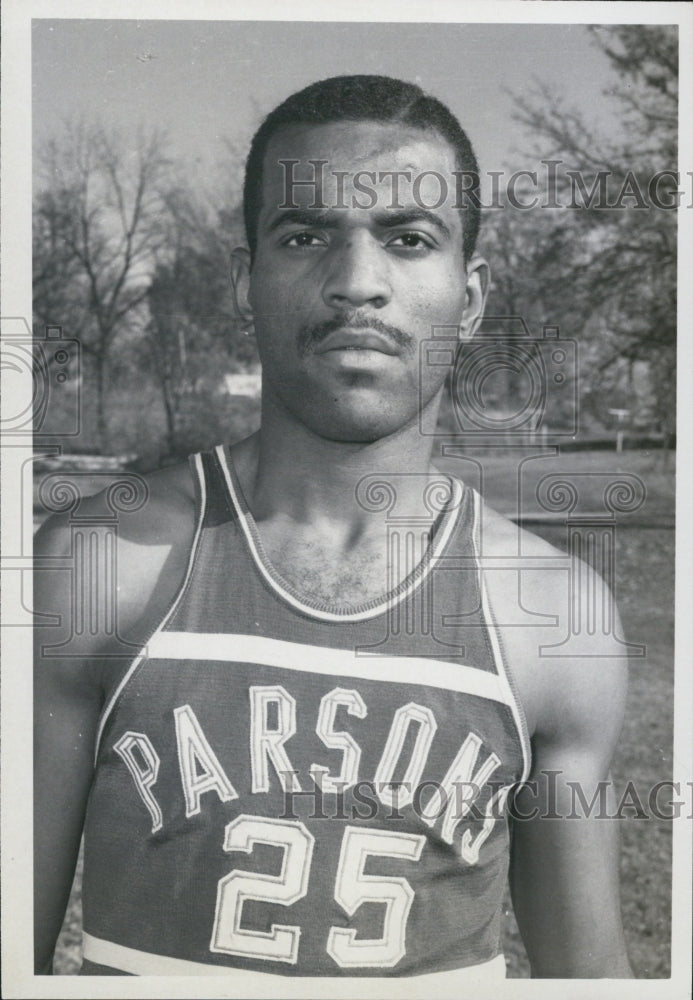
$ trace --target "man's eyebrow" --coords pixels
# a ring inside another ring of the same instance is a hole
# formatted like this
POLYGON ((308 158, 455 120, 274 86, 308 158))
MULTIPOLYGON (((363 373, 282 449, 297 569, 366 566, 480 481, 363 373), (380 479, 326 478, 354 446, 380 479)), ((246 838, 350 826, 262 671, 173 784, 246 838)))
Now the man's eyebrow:
POLYGON ((422 207, 412 207, 397 211, 378 212, 375 216, 377 225, 383 228, 394 228, 409 225, 413 223, 422 221, 431 224, 449 238, 452 234, 449 227, 437 213, 422 207))
MULTIPOLYGON (((339 225, 340 212, 326 209, 290 208, 277 211, 267 226, 267 232, 272 232, 281 226, 287 224, 294 224, 310 227, 335 228, 339 225)), ((388 229, 410 225, 417 222, 428 222, 448 238, 452 236, 450 228, 438 214, 422 207, 412 207, 397 211, 382 211, 374 213, 374 219, 377 226, 388 229)))
POLYGON ((293 208, 293 209, 278 210, 277 214, 271 219, 267 226, 267 231, 271 232, 284 224, 297 224, 312 227, 316 226, 327 227, 333 227, 337 225, 337 216, 324 209, 293 208))

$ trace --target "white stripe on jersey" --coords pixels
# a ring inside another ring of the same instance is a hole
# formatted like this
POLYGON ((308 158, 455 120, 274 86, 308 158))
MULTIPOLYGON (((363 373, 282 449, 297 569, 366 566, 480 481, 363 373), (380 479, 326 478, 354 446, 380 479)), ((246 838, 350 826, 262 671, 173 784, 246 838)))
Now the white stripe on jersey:
POLYGON ((360 655, 352 650, 303 644, 261 636, 229 633, 157 632, 147 646, 148 659, 237 662, 271 666, 300 672, 333 676, 347 676, 373 681, 420 685, 469 694, 510 705, 514 705, 514 698, 504 678, 492 673, 462 664, 428 658, 409 656, 360 655))
POLYGON ((423 997, 459 998, 463 989, 468 996, 473 988, 496 983, 505 979, 505 961, 502 954, 489 961, 464 968, 407 977, 293 977, 172 958, 136 950, 97 938, 85 932, 83 936, 83 954, 88 961, 134 975, 172 976, 176 975, 225 977, 228 989, 228 976, 235 976, 234 995, 254 1000, 284 998, 291 1000, 309 997, 317 1000, 354 1000, 358 997, 367 997, 371 1000, 419 1000, 423 997))

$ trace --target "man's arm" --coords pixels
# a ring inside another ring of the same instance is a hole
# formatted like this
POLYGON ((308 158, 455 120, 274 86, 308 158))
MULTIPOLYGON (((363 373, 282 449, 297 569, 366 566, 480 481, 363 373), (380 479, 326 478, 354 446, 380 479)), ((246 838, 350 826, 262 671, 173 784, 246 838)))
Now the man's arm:
POLYGON ((516 815, 536 815, 533 819, 514 819, 511 864, 511 889, 516 916, 535 977, 619 978, 631 976, 621 924, 619 889, 618 821, 604 817, 614 812, 614 798, 609 783, 589 811, 600 782, 608 782, 610 761, 620 729, 625 693, 626 665, 619 659, 588 659, 547 669, 547 683, 557 685, 549 723, 544 716, 533 742, 533 766, 529 786, 519 792, 516 803, 516 815))
POLYGON ((604 818, 613 813, 613 797, 609 783, 589 809, 601 782, 609 782, 609 770, 623 720, 628 669, 617 636, 623 636, 612 596, 600 578, 583 564, 580 573, 567 556, 525 531, 518 546, 518 528, 486 509, 485 555, 491 556, 485 576, 527 721, 532 744, 532 769, 527 786, 519 790, 515 801, 510 878, 515 913, 534 977, 626 977, 631 975, 622 932, 619 893, 618 821, 604 818), (503 621, 516 621, 517 600, 528 613, 551 618, 536 617, 537 625, 503 627, 503 621), (555 646, 568 638, 581 654, 571 657, 545 655, 566 650, 555 646), (570 581, 581 581, 582 590, 569 591, 570 581), (517 567, 492 572, 499 565, 517 567), (524 566, 518 552, 530 557, 524 566))
MULTIPOLYGON (((93 771, 93 760, 99 717, 107 695, 127 667, 129 658, 113 655, 112 638, 73 629, 73 568, 65 568, 74 556, 69 521, 57 516, 45 523, 35 537, 34 605, 36 612, 54 617, 55 624, 37 626, 35 633, 34 704, 34 847, 35 973, 51 973, 53 949, 62 924, 74 874, 93 771), (60 655, 59 644, 70 638, 70 655, 60 655)), ((117 619, 120 636, 134 643, 144 643, 149 624, 159 619, 173 598, 183 576, 194 527, 192 494, 178 488, 186 473, 168 472, 152 479, 149 499, 143 511, 122 516, 119 526, 117 560, 117 619)), ((97 497, 83 502, 82 512, 94 514, 95 522, 89 531, 100 532, 98 517, 101 500, 97 497)), ((85 601, 99 600, 97 592, 83 594, 85 601)))
MULTIPOLYGON (((41 613, 59 615, 61 626, 38 628, 35 633, 34 690, 34 854, 35 970, 37 974, 51 972, 53 950, 62 922, 70 891, 80 840, 91 776, 94 741, 103 695, 97 664, 93 661, 42 654, 42 646, 63 641, 68 637, 71 618, 71 583, 68 571, 37 569, 35 573, 34 608, 41 613)), ((34 547, 38 557, 69 557, 69 533, 55 523, 45 529, 34 547)))

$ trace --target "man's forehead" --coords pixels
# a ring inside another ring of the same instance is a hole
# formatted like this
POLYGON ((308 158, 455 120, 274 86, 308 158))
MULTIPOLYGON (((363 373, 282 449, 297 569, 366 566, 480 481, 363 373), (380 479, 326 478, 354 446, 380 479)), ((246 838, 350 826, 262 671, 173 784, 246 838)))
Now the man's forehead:
MULTIPOLYGON (((426 130, 398 123, 383 123, 367 121, 348 121, 316 125, 307 124, 284 126, 269 141, 263 168, 263 209, 268 210, 286 202, 289 184, 292 203, 301 206, 316 205, 316 184, 300 182, 319 182, 325 204, 350 203, 354 191, 365 183, 380 193, 377 200, 381 207, 392 201, 394 183, 397 191, 397 200, 403 204, 439 200, 438 208, 454 202, 456 161, 453 147, 434 130, 426 130)), ((357 200, 364 202, 362 194, 357 200)))
POLYGON ((358 163, 384 158, 396 160, 398 169, 416 168, 431 169, 446 168, 453 171, 455 164, 455 154, 451 145, 435 129, 424 129, 396 122, 379 122, 358 120, 318 124, 305 123, 280 127, 269 141, 265 157, 265 169, 270 171, 284 159, 289 158, 303 160, 331 157, 336 168, 339 160, 348 161, 352 168, 359 169, 358 163))

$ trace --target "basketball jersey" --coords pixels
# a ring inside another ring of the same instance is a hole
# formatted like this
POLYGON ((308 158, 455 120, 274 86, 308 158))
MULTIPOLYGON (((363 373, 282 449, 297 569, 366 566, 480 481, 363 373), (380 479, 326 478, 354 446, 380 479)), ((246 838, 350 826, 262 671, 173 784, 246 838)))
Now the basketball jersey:
MULTIPOLYGON (((384 597, 344 609, 307 600, 272 568, 226 448, 192 458, 197 494, 197 523, 186 575, 173 605, 118 684, 100 719, 95 772, 85 820, 83 973, 236 975, 243 984, 242 996, 281 994, 288 977, 307 978, 306 995, 335 997, 359 983, 367 996, 404 996, 394 977, 408 977, 429 995, 443 995, 492 972, 505 975, 499 943, 502 899, 508 870, 509 842, 506 802, 510 790, 528 774, 527 729, 504 658, 479 566, 479 496, 451 478, 445 504, 429 503, 431 518, 407 523, 385 513, 390 566, 401 560, 396 583, 384 597)), ((385 488, 376 482, 367 494, 376 506, 385 488)))

